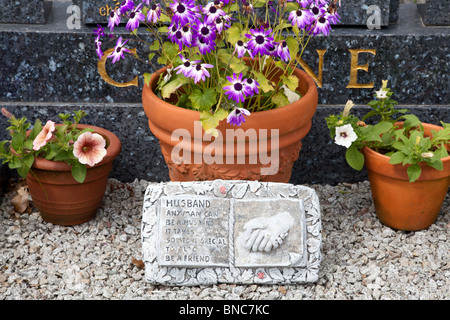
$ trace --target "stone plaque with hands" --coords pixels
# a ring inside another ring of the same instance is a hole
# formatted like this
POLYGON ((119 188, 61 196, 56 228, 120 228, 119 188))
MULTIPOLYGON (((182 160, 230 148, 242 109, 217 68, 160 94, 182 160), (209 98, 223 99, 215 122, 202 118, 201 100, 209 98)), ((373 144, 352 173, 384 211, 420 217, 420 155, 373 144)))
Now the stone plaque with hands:
POLYGON ((281 183, 269 183, 254 181, 240 181, 217 180, 198 182, 172 182, 149 185, 144 198, 142 229, 143 257, 146 281, 151 283, 169 285, 209 285, 219 283, 271 283, 282 284, 315 282, 318 278, 319 267, 321 259, 321 225, 319 200, 313 188, 281 183))

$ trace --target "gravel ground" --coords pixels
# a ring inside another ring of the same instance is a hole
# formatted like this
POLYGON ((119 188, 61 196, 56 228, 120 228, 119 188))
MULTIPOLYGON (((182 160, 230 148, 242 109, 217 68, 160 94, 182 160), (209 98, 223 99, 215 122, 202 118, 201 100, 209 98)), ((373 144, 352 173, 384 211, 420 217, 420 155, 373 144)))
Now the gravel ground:
POLYGON ((450 300, 450 195, 447 196, 437 222, 425 231, 415 232, 395 231, 382 225, 375 216, 368 182, 333 186, 323 185, 310 185, 318 193, 321 204, 323 233, 322 244, 323 260, 318 280, 315 284, 301 285, 238 285, 222 284, 211 286, 187 287, 171 287, 150 285, 144 281, 144 270, 139 262, 141 255, 140 229, 143 197, 148 182, 140 181, 124 184, 111 178, 104 202, 95 219, 82 225, 70 227, 57 226, 44 222, 36 210, 29 214, 15 215, 10 200, 16 193, 8 192, 0 205, 0 300, 82 300, 136 300, 140 299, 181 300, 221 299, 232 300, 297 300, 301 299, 330 300, 354 299, 361 300, 391 299, 412 300, 450 300))

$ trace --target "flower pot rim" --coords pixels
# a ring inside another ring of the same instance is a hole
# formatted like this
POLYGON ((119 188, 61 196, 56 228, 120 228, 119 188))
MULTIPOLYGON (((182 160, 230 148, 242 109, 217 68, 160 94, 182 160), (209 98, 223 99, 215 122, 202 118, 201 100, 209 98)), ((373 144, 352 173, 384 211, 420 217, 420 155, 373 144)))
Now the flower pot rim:
MULTIPOLYGON (((294 102, 279 108, 268 110, 253 112, 251 116, 253 118, 262 116, 266 117, 270 117, 272 114, 280 112, 280 110, 284 110, 281 112, 290 112, 290 110, 296 108, 301 100, 314 99, 314 95, 317 96, 317 91, 316 84, 312 78, 304 71, 296 67, 293 74, 299 78, 305 80, 308 86, 306 93, 298 100, 294 102)), ((150 96, 160 100, 167 108, 179 110, 185 110, 181 112, 186 112, 186 115, 194 116, 198 116, 200 112, 196 110, 192 110, 180 107, 177 106, 163 100, 156 96, 153 89, 153 84, 157 81, 158 77, 165 73, 168 67, 163 67, 157 71, 152 74, 148 85, 144 83, 144 88, 146 87, 151 90, 146 90, 150 96)))
MULTIPOLYGON (((112 161, 120 154, 122 148, 122 144, 119 138, 112 132, 106 129, 92 125, 82 124, 78 124, 77 127, 82 128, 90 128, 94 130, 94 132, 102 135, 106 137, 109 141, 109 145, 107 148, 107 153, 102 161, 92 167, 97 167, 103 165, 112 161)), ((54 171, 71 171, 71 166, 65 162, 59 161, 51 161, 46 159, 42 157, 36 157, 32 167, 43 170, 54 171)), ((91 166, 87 165, 87 168, 91 168, 91 166)), ((58 127, 62 124, 57 124, 58 127)))
MULTIPOLYGON (((404 166, 401 164, 389 164, 390 157, 375 151, 367 147, 363 147, 361 151, 365 156, 365 163, 366 169, 373 171, 379 174, 401 180, 409 180, 407 173, 407 168, 412 165, 409 164, 404 166), (382 164, 384 167, 380 168, 382 164)), ((438 170, 428 165, 424 162, 418 163, 422 170, 422 173, 416 181, 434 180, 441 179, 446 176, 450 175, 450 156, 441 159, 444 164, 444 170, 438 170)), ((443 129, 443 127, 427 123, 422 123, 424 128, 437 131, 443 129)), ((396 122, 397 125, 404 123, 402 122, 396 122)))

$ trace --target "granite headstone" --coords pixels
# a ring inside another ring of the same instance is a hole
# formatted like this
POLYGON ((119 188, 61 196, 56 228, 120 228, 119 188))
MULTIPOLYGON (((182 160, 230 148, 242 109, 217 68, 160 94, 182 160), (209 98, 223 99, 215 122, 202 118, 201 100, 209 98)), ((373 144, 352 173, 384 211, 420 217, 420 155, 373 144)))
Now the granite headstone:
POLYGON ((168 285, 211 285, 219 283, 255 283, 266 284, 305 283, 317 281, 321 256, 321 221, 319 200, 314 190, 308 187, 281 183, 264 183, 256 181, 242 181, 216 180, 200 182, 171 182, 149 185, 144 198, 142 228, 143 260, 145 264, 145 278, 148 283, 168 285))
POLYGON ((42 24, 46 23, 47 18, 52 6, 53 1, 35 0, 0 0, 0 23, 27 24, 42 24))
POLYGON ((428 26, 450 26, 450 0, 427 0, 426 3, 417 4, 417 6, 421 15, 423 23, 428 26))

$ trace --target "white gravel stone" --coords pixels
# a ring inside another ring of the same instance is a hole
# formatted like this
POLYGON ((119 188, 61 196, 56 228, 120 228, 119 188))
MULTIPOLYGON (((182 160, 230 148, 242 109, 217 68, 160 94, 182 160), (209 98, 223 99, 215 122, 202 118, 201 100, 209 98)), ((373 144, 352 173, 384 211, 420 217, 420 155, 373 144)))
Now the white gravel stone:
POLYGON ((14 212, 10 201, 15 193, 7 193, 0 204, 0 300, 38 299, 42 300, 117 299, 133 300, 148 299, 170 299, 195 300, 199 299, 230 300, 274 300, 281 299, 298 300, 347 299, 368 300, 381 299, 385 300, 400 299, 450 300, 450 195, 446 198, 437 222, 426 230, 415 232, 396 231, 381 224, 375 214, 368 181, 353 184, 345 183, 336 186, 322 185, 310 185, 317 193, 320 199, 322 216, 322 251, 323 257, 317 282, 309 285, 249 285, 221 284, 214 286, 188 287, 170 287, 150 285, 144 281, 144 272, 137 261, 141 259, 141 239, 140 234, 143 197, 148 181, 136 181, 125 184, 110 178, 109 183, 113 188, 108 187, 102 206, 93 220, 84 224, 70 227, 56 226, 43 221, 36 209, 30 214, 22 214, 19 220, 9 213, 14 212))

